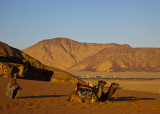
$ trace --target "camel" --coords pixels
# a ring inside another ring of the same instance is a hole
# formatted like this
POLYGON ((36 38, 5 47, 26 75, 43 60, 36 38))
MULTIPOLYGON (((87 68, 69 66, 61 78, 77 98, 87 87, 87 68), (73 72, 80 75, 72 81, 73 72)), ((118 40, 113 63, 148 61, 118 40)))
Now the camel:
POLYGON ((89 89, 88 87, 88 91, 92 92, 92 95, 87 95, 91 97, 84 97, 83 99, 83 92, 82 91, 84 91, 84 92, 87 91, 87 89, 84 89, 80 87, 79 89, 81 89, 79 91, 75 90, 70 94, 68 101, 79 102, 94 102, 99 101, 97 100, 101 97, 103 90, 103 88, 106 83, 105 81, 98 81, 98 92, 96 92, 96 89, 93 89, 93 91, 90 87, 89 89), (97 94, 94 94, 95 93, 97 94))
POLYGON ((108 91, 109 92, 104 93, 103 90, 104 85, 108 84, 104 81, 98 81, 98 91, 96 87, 84 89, 83 87, 81 88, 80 86, 79 91, 75 90, 70 94, 68 101, 79 102, 92 103, 100 101, 104 101, 103 102, 110 99, 111 97, 119 86, 119 84, 117 83, 112 83, 108 91), (85 93, 87 94, 82 94, 85 93))
POLYGON ((112 83, 111 84, 108 91, 106 93, 102 92, 101 98, 98 100, 105 102, 103 101, 108 101, 112 96, 115 92, 119 86, 119 84, 114 82, 112 83))

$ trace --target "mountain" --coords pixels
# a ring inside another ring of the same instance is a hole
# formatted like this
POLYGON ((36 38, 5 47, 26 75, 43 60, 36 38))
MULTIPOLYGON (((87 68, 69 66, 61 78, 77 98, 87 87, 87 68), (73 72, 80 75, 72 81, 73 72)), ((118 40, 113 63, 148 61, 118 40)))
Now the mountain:
POLYGON ((82 61, 72 68, 73 69, 80 69, 86 71, 92 71, 109 72, 113 72, 132 71, 160 71, 159 69, 160 67, 160 49, 139 48, 135 48, 119 46, 117 47, 105 48, 100 51, 92 56, 88 57, 82 61))
POLYGON ((39 80, 55 82, 64 82, 75 83, 79 82, 84 83, 73 75, 69 73, 59 69, 60 68, 50 67, 45 65, 40 62, 32 57, 31 57, 20 50, 19 50, 8 45, 2 42, 0 42, 0 77, 7 77, 11 78, 13 77, 25 79, 35 80, 39 80))
POLYGON ((121 45, 113 43, 106 44, 88 43, 83 43, 79 42, 66 38, 52 38, 54 39, 50 39, 41 41, 34 45, 23 50, 22 51, 42 62, 44 64, 48 65, 52 67, 57 67, 64 70, 68 70, 87 71, 110 72, 134 71, 160 71, 160 48, 133 48, 127 44, 121 45))

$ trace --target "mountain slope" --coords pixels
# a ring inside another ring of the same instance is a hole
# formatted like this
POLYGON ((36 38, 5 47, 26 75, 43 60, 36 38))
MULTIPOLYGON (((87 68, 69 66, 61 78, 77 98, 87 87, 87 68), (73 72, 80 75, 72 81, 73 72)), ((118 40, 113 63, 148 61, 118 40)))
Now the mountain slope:
POLYGON ((65 82, 76 83, 79 81, 83 83, 84 82, 78 79, 74 76, 73 75, 66 72, 57 68, 49 67, 45 65, 42 64, 42 63, 26 54, 25 53, 6 44, 2 42, 0 42, 0 76, 5 77, 15 77, 19 78, 41 80, 48 81, 65 82))
POLYGON ((45 40, 41 41, 34 45, 30 47, 23 50, 23 52, 24 52, 40 61, 44 64, 54 67, 57 67, 62 69, 66 69, 70 67, 72 67, 84 59, 88 57, 93 55, 102 49, 106 48, 107 47, 113 47, 120 46, 117 44, 105 44, 87 43, 82 43, 66 38, 55 38, 53 39, 45 40))
POLYGON ((96 71, 107 72, 116 71, 114 72, 121 71, 159 71, 158 68, 160 68, 160 49, 156 49, 154 48, 150 49, 146 48, 136 48, 124 47, 120 46, 118 47, 106 48, 100 51, 94 55, 85 59, 75 66, 71 68, 73 69, 71 70, 76 70, 78 69, 86 71, 96 71))
POLYGON ((30 47, 23 50, 26 53, 40 61, 44 64, 54 67, 57 67, 66 70, 74 70, 93 71, 108 72, 115 71, 113 72, 122 71, 160 71, 160 48, 133 48, 128 45, 121 45, 112 43, 108 44, 85 43, 82 43, 66 38, 52 38, 54 39, 45 40, 41 41, 34 45, 30 47))

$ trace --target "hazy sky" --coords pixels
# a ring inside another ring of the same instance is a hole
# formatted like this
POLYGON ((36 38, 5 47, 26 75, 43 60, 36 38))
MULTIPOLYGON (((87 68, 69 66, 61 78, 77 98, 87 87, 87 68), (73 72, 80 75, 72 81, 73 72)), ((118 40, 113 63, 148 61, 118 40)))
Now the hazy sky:
POLYGON ((160 0, 0 0, 0 41, 4 42, 14 47, 19 49, 23 49, 28 47, 40 41, 45 39, 49 39, 59 37, 64 37, 81 42, 98 43, 109 43, 128 44, 134 47, 160 47, 160 0))

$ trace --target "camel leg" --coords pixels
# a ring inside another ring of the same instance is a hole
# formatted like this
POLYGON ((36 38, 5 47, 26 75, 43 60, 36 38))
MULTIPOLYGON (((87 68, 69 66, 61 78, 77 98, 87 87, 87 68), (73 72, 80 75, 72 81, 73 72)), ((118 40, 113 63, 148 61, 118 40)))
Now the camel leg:
POLYGON ((119 86, 119 84, 117 83, 112 83, 108 91, 105 95, 105 99, 108 100, 110 99, 115 92, 119 86))

